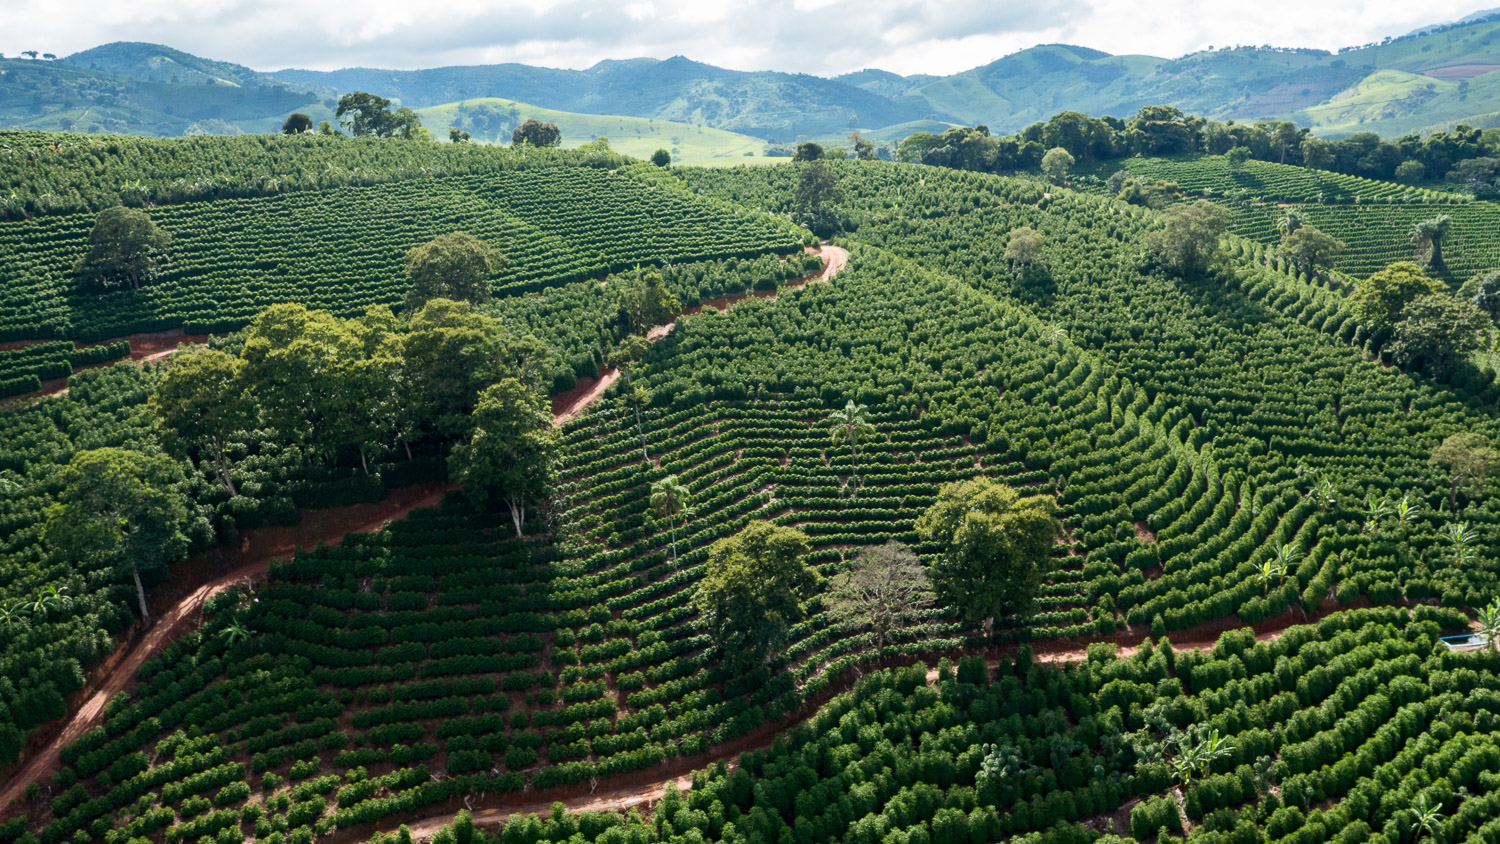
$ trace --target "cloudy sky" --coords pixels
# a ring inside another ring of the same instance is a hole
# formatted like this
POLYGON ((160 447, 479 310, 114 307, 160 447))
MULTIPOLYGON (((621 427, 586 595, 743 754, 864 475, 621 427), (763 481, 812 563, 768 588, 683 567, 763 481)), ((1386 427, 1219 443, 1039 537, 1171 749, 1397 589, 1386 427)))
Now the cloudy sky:
POLYGON ((1398 0, 1256 0, 1238 3, 1189 0, 942 0, 475 0, 0 0, 0 51, 12 56, 29 48, 63 55, 115 40, 149 41, 267 71, 291 67, 326 69, 354 66, 409 68, 510 61, 582 69, 601 59, 679 55, 739 70, 771 69, 830 75, 873 66, 905 74, 957 72, 1038 43, 1068 42, 1116 53, 1133 52, 1172 57, 1211 46, 1247 44, 1329 48, 1370 42, 1487 8, 1497 0, 1432 0, 1418 5, 1398 0))

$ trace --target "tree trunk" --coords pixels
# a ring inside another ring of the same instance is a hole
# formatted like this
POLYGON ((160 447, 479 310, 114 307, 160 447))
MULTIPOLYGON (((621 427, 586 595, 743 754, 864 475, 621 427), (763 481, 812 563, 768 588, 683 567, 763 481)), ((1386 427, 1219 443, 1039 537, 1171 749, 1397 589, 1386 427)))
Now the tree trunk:
POLYGON ((411 451, 409 441, 405 439, 402 439, 402 444, 404 448, 408 461, 410 461, 414 459, 411 451))
POLYGON ((1450 483, 1450 511, 1456 515, 1456 494, 1459 483, 1459 479, 1455 476, 1450 483))
POLYGON ((522 525, 524 521, 524 504, 515 498, 507 498, 506 502, 510 511, 517 539, 523 536, 522 529, 522 525))
POLYGON ((677 567, 677 556, 675 548, 675 520, 669 518, 669 524, 671 532, 671 549, 672 561, 674 569, 677 567))
POLYGON ((138 570, 134 565, 131 570, 135 587, 137 591, 139 606, 143 620, 149 620, 149 614, 143 588, 138 570))
POLYGON ((638 434, 640 439, 643 459, 649 462, 650 458, 648 453, 640 412, 638 404, 634 409, 638 434))
POLYGON ((362 468, 367 477, 370 473, 365 452, 360 447, 359 452, 361 459, 362 468))
POLYGON ((223 455, 223 446, 216 443, 213 447, 213 455, 218 479, 222 486, 234 497, 238 497, 238 492, 229 474, 228 464, 223 455))

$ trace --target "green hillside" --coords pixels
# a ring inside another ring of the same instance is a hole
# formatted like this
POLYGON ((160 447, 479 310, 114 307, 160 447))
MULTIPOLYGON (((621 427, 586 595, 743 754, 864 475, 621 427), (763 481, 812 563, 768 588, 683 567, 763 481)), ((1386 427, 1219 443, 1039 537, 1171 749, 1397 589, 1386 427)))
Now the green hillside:
POLYGON ((446 139, 447 127, 455 126, 469 132, 474 141, 508 144, 513 129, 528 118, 558 124, 565 147, 572 148, 600 137, 607 137, 613 150, 643 160, 663 147, 672 153, 674 163, 700 165, 765 162, 765 140, 709 127, 645 118, 575 113, 542 108, 517 101, 497 98, 480 98, 417 109, 424 123, 440 141, 446 139))

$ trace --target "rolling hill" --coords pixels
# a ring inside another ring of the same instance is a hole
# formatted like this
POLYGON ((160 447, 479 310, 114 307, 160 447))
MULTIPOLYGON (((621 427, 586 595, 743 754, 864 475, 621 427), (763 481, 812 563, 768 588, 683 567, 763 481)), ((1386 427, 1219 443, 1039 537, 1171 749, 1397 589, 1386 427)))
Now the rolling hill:
POLYGON ((677 164, 734 164, 768 160, 763 155, 766 143, 760 138, 699 125, 625 116, 584 114, 547 109, 508 99, 481 98, 417 109, 424 123, 440 138, 445 136, 446 127, 455 126, 469 132, 475 141, 508 143, 514 127, 531 118, 557 124, 562 132, 564 147, 573 148, 599 137, 607 137, 614 151, 646 160, 658 149, 668 148, 677 164))

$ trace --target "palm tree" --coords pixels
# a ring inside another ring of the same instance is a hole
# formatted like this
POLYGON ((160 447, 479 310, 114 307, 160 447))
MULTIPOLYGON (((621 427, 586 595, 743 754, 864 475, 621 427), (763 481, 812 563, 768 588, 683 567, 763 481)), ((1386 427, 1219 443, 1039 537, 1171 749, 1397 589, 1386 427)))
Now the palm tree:
POLYGON ((867 406, 857 404, 851 399, 842 410, 831 413, 824 423, 829 429, 833 444, 846 443, 851 447, 851 453, 856 465, 852 469, 854 483, 851 487, 851 498, 856 496, 859 483, 857 471, 857 447, 860 442, 876 435, 877 430, 867 419, 867 406))
POLYGON ((1430 250, 1427 262, 1429 266, 1438 269, 1445 268, 1441 248, 1442 241, 1451 228, 1451 218, 1445 214, 1441 214, 1436 217, 1414 222, 1409 241, 1419 254, 1424 251, 1430 250))
POLYGON ((650 507, 657 516, 668 520, 671 537, 671 557, 674 568, 678 565, 675 544, 676 519, 686 511, 690 497, 690 490, 678 482, 677 475, 672 475, 651 484, 650 499, 650 507))
POLYGON ((1477 553, 1476 546, 1478 541, 1477 532, 1466 522, 1454 523, 1450 522, 1444 526, 1443 535, 1454 547, 1454 563, 1460 565, 1472 562, 1477 553))
POLYGON ((1435 837, 1441 828, 1441 804, 1430 804, 1425 794, 1418 796, 1414 804, 1413 809, 1417 817, 1414 826, 1418 841, 1422 836, 1435 837))
POLYGON ((1282 218, 1278 222, 1278 231, 1284 238, 1302 227, 1305 223, 1305 216, 1299 211, 1295 210, 1291 210, 1282 218))
POLYGON ((1500 598, 1496 598, 1491 604, 1478 610, 1477 615, 1478 626, 1486 639, 1486 647, 1492 651, 1497 651, 1497 641, 1500 641, 1500 598))

